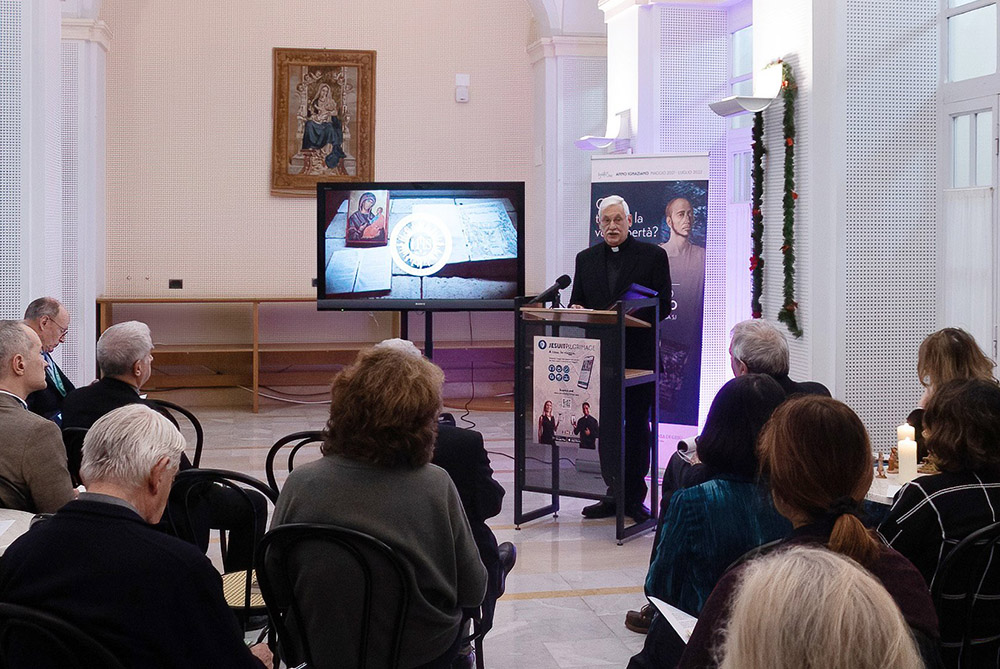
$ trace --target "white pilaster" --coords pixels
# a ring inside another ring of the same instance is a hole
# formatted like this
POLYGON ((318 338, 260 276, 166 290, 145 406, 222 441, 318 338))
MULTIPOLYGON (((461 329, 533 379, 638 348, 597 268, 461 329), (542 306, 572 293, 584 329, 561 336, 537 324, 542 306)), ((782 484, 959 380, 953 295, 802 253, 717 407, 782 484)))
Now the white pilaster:
POLYGON ((105 196, 106 58, 112 35, 106 24, 96 19, 99 1, 79 2, 77 9, 81 16, 64 15, 62 22, 62 40, 61 57, 63 94, 62 115, 63 158, 62 163, 62 229, 64 241, 62 252, 62 299, 73 318, 73 335, 63 346, 63 369, 78 383, 87 383, 94 377, 96 340, 96 300, 105 290, 105 196))

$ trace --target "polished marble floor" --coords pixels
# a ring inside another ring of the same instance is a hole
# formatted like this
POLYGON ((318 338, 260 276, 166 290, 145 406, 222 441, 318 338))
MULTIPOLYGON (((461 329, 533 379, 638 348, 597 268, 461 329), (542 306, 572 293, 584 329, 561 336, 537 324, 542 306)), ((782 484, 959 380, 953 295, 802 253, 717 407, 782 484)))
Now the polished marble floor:
MULTIPOLYGON (((512 541, 518 548, 518 561, 508 581, 506 594, 498 603, 494 628, 485 639, 486 666, 498 669, 542 669, 578 667, 625 667, 629 657, 640 649, 645 638, 627 630, 623 624, 625 612, 644 604, 642 590, 652 539, 651 533, 634 538, 619 547, 614 539, 614 519, 585 521, 578 512, 588 501, 564 497, 558 518, 545 517, 515 529, 513 523, 513 419, 510 413, 472 412, 468 417, 483 434, 497 478, 508 491, 502 513, 490 521, 499 541, 512 541)), ((202 466, 234 469, 265 479, 264 464, 268 446, 284 435, 301 430, 322 429, 328 409, 326 404, 284 404, 267 401, 256 415, 247 408, 198 407, 185 400, 185 405, 197 414, 206 432, 202 466)))

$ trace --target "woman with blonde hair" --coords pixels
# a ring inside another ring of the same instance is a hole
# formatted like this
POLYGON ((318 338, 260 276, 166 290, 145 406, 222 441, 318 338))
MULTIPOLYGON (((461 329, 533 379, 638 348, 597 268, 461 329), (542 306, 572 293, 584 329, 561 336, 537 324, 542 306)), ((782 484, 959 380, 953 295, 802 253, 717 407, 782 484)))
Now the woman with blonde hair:
POLYGON ((924 459, 928 454, 923 435, 923 417, 926 406, 935 389, 943 384, 956 379, 979 379, 996 383, 993 373, 995 363, 984 353, 970 333, 958 328, 945 328, 927 336, 922 342, 918 351, 917 369, 919 380, 925 391, 919 402, 918 408, 914 409, 907 417, 907 423, 913 427, 918 448, 918 461, 924 459))
POLYGON ((921 665, 921 660, 899 608, 881 583, 852 560, 829 550, 799 546, 752 561, 746 567, 733 602, 730 620, 719 655, 719 666, 723 669, 910 669, 921 665))
MULTIPOLYGON (((866 569, 886 587, 916 638, 921 654, 929 666, 937 666, 939 655, 937 647, 938 623, 928 588, 921 575, 907 559, 882 543, 864 525, 859 517, 861 503, 872 482, 873 466, 869 437, 858 416, 846 405, 832 398, 812 395, 789 399, 775 411, 761 433, 758 443, 762 474, 768 478, 775 508, 792 523, 794 530, 775 550, 797 545, 818 545, 850 558, 866 569)), ((713 650, 717 645, 717 636, 730 616, 733 594, 747 563, 729 571, 720 579, 701 612, 698 623, 684 651, 679 667, 714 667, 716 662, 713 650)))
MULTIPOLYGON (((478 608, 486 592, 487 576, 456 488, 446 471, 431 464, 442 400, 443 372, 407 341, 389 340, 359 353, 355 362, 336 376, 331 387, 330 416, 324 433, 323 458, 295 468, 280 493, 271 528, 290 523, 316 523, 341 526, 368 534, 386 543, 408 563, 414 580, 402 638, 399 666, 406 668, 448 668, 458 651, 463 608, 478 608)), ((350 666, 353 662, 329 639, 330 601, 302 601, 302 625, 308 633, 316 666, 350 666)), ((316 560, 295 575, 302 581, 322 580, 331 566, 316 560)))

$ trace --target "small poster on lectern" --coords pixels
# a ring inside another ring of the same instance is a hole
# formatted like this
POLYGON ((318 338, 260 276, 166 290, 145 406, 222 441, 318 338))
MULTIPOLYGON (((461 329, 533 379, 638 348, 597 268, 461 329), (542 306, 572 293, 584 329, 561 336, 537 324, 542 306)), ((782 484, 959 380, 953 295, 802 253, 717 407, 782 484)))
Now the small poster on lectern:
POLYGON ((619 195, 629 204, 629 213, 632 217, 631 236, 640 241, 659 245, 668 255, 672 288, 672 311, 659 325, 660 351, 660 423, 689 426, 697 425, 698 421, 705 283, 705 269, 708 210, 709 164, 708 154, 682 155, 619 155, 595 156, 592 160, 590 246, 604 242, 597 222, 598 202, 609 195, 619 195))
POLYGON ((534 441, 541 444, 568 446, 578 446, 583 451, 593 452, 596 460, 600 414, 600 339, 535 336, 533 350, 533 396, 535 405, 532 409, 535 428, 534 441))

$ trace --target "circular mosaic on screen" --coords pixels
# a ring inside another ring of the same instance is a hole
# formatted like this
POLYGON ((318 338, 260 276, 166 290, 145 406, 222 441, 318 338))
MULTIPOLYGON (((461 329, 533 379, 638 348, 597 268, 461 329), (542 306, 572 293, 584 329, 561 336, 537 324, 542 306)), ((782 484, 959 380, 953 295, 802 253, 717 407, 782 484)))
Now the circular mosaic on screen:
POLYGON ((428 276, 440 270, 447 262, 452 252, 452 238, 447 226, 435 216, 422 213, 411 213, 403 218, 395 227, 390 235, 389 246, 394 262, 406 273, 416 276, 428 276))

